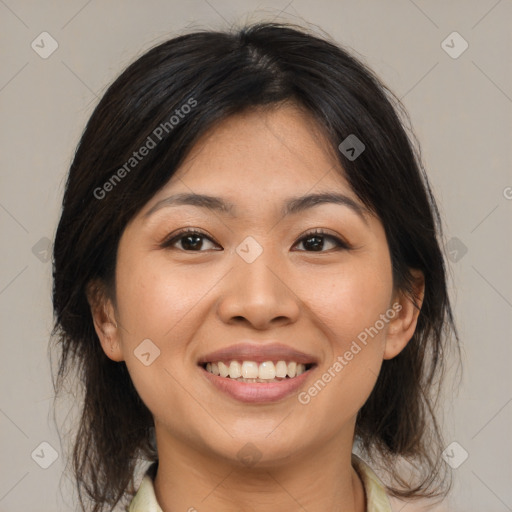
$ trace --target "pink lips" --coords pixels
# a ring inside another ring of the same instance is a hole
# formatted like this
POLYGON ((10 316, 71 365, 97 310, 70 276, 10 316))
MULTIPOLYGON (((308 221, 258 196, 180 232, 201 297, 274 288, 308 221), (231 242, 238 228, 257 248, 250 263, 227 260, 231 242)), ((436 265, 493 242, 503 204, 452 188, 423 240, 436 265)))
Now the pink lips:
POLYGON ((201 357, 197 362, 201 365, 208 362, 227 361, 236 360, 240 361, 247 360, 254 361, 258 363, 266 361, 276 361, 280 360, 289 361, 306 364, 317 364, 317 357, 301 352, 282 344, 277 343, 267 344, 249 342, 241 343, 217 350, 201 357))
POLYGON ((313 369, 307 370, 300 375, 293 378, 287 378, 276 382, 258 383, 241 382, 233 379, 217 376, 207 371, 203 367, 205 363, 210 362, 224 361, 228 362, 234 360, 241 361, 254 361, 260 363, 266 361, 291 361, 316 366, 317 358, 278 343, 265 345, 260 343, 247 342, 235 345, 209 353, 199 359, 198 364, 205 378, 219 390, 239 401, 247 403, 260 403, 278 401, 296 392, 309 377, 313 369))

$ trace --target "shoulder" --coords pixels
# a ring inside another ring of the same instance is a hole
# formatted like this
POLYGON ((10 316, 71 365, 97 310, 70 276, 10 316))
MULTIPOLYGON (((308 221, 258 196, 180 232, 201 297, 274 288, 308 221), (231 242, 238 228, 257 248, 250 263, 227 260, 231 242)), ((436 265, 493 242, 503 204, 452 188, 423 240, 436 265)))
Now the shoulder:
POLYGON ((146 471, 136 494, 129 505, 128 512, 163 512, 156 499, 156 497, 153 482, 158 465, 158 461, 151 464, 146 471))
POLYGON ((352 456, 352 464, 362 480, 365 491, 367 504, 367 512, 392 512, 391 505, 384 485, 370 467, 360 458, 354 454, 352 456))

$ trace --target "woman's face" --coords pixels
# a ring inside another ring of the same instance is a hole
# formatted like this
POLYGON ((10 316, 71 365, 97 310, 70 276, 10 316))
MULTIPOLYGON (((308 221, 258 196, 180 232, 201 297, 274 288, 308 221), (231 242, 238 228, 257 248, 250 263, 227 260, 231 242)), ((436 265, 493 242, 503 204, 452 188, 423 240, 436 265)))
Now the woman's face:
POLYGON ((105 351, 112 359, 125 361, 136 389, 154 417, 159 442, 185 445, 209 455, 240 462, 260 458, 260 464, 292 459, 335 442, 352 442, 355 417, 373 389, 383 358, 395 355, 388 339, 400 314, 393 288, 389 250, 381 221, 369 214, 340 173, 340 167, 310 117, 290 105, 265 112, 256 110, 226 119, 201 139, 168 184, 156 194, 124 230, 119 246, 116 273, 117 306, 114 312, 118 327, 105 351), (196 200, 172 201, 178 194, 215 197, 208 202, 196 200), (249 378, 262 377, 264 382, 243 382, 235 380, 240 371, 249 378), (293 378, 295 363, 304 364, 307 371, 293 378), (327 200, 303 199, 314 194, 330 194, 327 200), (180 234, 184 228, 201 234, 180 234))

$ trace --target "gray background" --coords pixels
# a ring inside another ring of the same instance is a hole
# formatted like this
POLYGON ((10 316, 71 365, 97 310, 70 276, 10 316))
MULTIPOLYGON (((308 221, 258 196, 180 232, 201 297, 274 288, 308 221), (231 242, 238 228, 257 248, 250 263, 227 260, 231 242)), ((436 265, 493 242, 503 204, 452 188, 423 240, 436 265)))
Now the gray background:
MULTIPOLYGON (((457 380, 446 388, 446 440, 459 443, 448 450, 447 456, 454 467, 455 486, 451 499, 438 509, 459 512, 503 512, 512 510, 511 429, 512 417, 511 354, 512 272, 510 267, 512 194, 511 151, 512 103, 511 36, 512 4, 511 0, 453 1, 400 0, 392 1, 301 0, 255 1, 216 0, 123 2, 0 0, 0 39, 1 174, 0 205, 1 244, 0 295, 2 357, 0 361, 0 512, 76 510, 71 481, 63 474, 66 456, 55 427, 51 410, 53 391, 47 346, 52 323, 51 300, 51 269, 46 249, 55 232, 66 173, 84 125, 105 88, 129 62, 156 43, 195 27, 225 28, 234 23, 270 19, 316 24, 348 48, 353 48, 403 100, 421 144, 423 157, 444 218, 446 251, 450 259, 451 291, 463 345, 463 372, 459 392, 455 392, 457 380), (40 52, 51 48, 49 39, 38 37, 45 30, 58 42, 58 49, 45 60, 30 46, 34 39, 40 52), (463 47, 463 40, 449 36, 455 30, 470 46, 454 59, 463 47)), ((73 422, 69 404, 62 406, 59 418, 73 422)), ((395 510, 415 511, 414 505, 395 504, 395 510)))

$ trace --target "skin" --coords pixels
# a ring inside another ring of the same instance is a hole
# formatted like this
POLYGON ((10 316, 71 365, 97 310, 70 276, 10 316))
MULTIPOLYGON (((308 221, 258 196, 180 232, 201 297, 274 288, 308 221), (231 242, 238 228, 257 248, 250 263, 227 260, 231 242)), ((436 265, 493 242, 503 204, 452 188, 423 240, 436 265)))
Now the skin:
MULTIPOLYGON (((366 508, 364 489, 351 461, 356 416, 374 386, 383 360, 397 356, 413 335, 419 311, 409 298, 393 287, 389 250, 382 222, 366 210, 362 218, 349 207, 329 202, 283 218, 279 209, 287 198, 326 191, 342 193, 364 208, 344 177, 343 172, 319 127, 308 114, 290 104, 265 110, 255 109, 226 119, 201 138, 173 177, 126 227, 118 248, 116 275, 116 299, 90 300, 96 330, 106 354, 114 361, 125 361, 135 387, 154 417, 159 459, 155 488, 157 499, 164 511, 208 510, 221 512, 287 510, 363 512, 366 508), (375 323, 395 303, 402 309, 307 405, 299 403, 295 394, 272 404, 244 404, 220 392, 206 380, 197 366, 198 357, 248 338, 260 342, 277 341, 318 357, 319 364, 300 391, 306 390, 343 354, 362 331, 375 323), (191 205, 164 207, 145 216, 159 201, 177 192, 192 192, 219 196, 234 203, 237 217, 191 205), (161 242, 185 226, 206 232, 199 249, 185 251, 183 235, 172 247, 162 248, 161 242), (304 234, 318 227, 349 243, 350 249, 340 248, 326 235, 322 251, 314 251, 304 240, 304 234), (250 264, 240 257, 235 248, 249 235, 264 248, 260 256, 250 264), (149 337, 161 352, 147 367, 133 354, 139 343, 149 337), (247 465, 236 456, 245 443, 252 443, 261 457, 257 464, 247 465)), ((423 283, 419 274, 418 294, 422 297, 423 283)))

